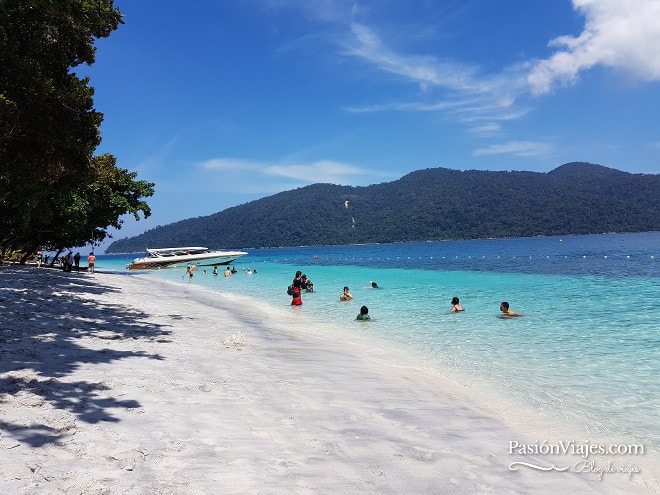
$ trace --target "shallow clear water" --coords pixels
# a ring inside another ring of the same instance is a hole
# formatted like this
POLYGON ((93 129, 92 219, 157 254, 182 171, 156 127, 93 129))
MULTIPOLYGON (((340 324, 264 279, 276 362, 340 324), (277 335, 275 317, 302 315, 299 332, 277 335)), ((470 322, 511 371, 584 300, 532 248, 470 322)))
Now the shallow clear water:
MULTIPOLYGON (((487 389, 514 405, 519 404, 549 420, 572 424, 577 430, 621 440, 645 443, 648 452, 658 452, 660 437, 660 233, 583 236, 375 245, 289 248, 247 250, 249 255, 236 261, 237 274, 230 278, 199 273, 191 280, 184 276, 185 267, 139 273, 203 286, 213 291, 251 296, 257 304, 294 312, 309 321, 335 324, 337 333, 360 332, 379 342, 386 340, 418 356, 421 363, 476 389, 487 389), (315 293, 303 293, 303 307, 292 308, 286 290, 298 268, 315 283, 315 293), (505 320, 499 318, 499 304, 505 300, 525 317, 505 320), (361 305, 368 305, 372 321, 366 324, 354 321, 361 305), (457 295, 466 311, 457 315, 450 312, 450 299, 457 295), (338 297, 344 285, 349 286, 355 300, 340 303, 338 297), (371 280, 378 282, 379 289, 368 288, 371 280), (257 274, 245 274, 246 268, 257 269, 257 274)), ((110 255, 97 257, 97 270, 122 270, 133 257, 110 255)))

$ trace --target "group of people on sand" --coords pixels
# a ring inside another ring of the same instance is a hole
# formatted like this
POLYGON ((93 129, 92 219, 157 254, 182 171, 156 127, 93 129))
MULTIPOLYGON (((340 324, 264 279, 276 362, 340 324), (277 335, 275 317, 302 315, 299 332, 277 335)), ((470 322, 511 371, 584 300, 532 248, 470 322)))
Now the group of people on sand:
MULTIPOLYGON (((500 312, 503 313, 499 316, 502 318, 520 317, 524 315, 523 314, 512 311, 508 302, 505 301, 500 304, 500 312)), ((455 313, 464 311, 464 309, 461 305, 458 297, 453 297, 451 301, 451 312, 455 313)))
MULTIPOLYGON (((75 267, 75 271, 80 271, 81 254, 78 252, 74 255, 71 251, 62 258, 56 258, 54 262, 59 262, 64 272, 71 272, 75 267)), ((94 269, 96 257, 92 251, 87 257, 88 268, 87 266, 87 272, 94 273, 94 269)), ((39 251, 36 258, 37 267, 40 268, 48 262, 48 256, 44 256, 42 252, 39 251)))

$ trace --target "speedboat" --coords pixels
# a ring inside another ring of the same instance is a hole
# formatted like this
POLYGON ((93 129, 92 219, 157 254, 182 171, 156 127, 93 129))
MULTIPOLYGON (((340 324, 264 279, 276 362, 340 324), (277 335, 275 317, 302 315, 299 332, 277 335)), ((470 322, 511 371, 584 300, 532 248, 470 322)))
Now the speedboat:
POLYGON ((140 258, 136 258, 133 262, 127 265, 127 269, 133 270, 166 268, 194 264, 198 266, 203 266, 226 265, 238 258, 248 254, 247 252, 237 251, 232 251, 210 250, 205 247, 178 247, 174 248, 169 248, 147 249, 148 256, 140 258))

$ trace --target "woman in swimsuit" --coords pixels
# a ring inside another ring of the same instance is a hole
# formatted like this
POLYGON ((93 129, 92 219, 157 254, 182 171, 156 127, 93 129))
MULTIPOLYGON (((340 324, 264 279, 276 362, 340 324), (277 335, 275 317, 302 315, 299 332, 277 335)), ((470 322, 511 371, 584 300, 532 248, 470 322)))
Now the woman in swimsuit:
POLYGON ((301 279, 298 278, 294 279, 292 289, 293 287, 292 294, 292 300, 291 305, 302 305, 301 286, 300 280, 301 279))

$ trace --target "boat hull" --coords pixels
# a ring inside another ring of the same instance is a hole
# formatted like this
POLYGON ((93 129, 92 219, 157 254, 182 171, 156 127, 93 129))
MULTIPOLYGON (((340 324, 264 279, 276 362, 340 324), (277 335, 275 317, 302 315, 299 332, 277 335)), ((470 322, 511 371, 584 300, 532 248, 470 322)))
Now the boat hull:
POLYGON ((194 264, 199 267, 222 265, 226 265, 234 261, 240 257, 248 254, 244 252, 234 252, 212 253, 193 255, 171 256, 162 258, 152 257, 139 258, 135 260, 126 267, 130 270, 144 270, 183 267, 194 264))

